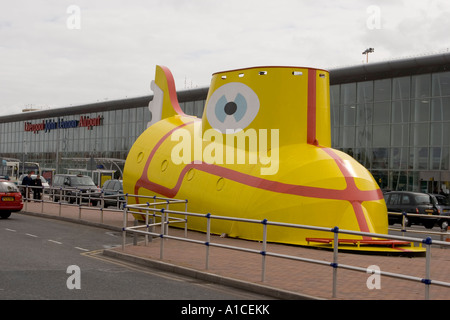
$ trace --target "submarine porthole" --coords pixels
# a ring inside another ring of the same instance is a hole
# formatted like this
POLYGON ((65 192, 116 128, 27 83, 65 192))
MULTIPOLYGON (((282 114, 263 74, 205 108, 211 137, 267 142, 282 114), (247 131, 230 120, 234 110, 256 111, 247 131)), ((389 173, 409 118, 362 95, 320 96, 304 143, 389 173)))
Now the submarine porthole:
POLYGON ((144 153, 142 152, 140 152, 137 157, 137 163, 143 162, 142 161, 144 158, 144 153))
POLYGON ((217 191, 221 191, 223 189, 224 185, 225 182, 223 177, 222 177, 218 179, 216 185, 216 187, 217 191))
POLYGON ((186 175, 186 179, 189 181, 191 181, 193 178, 195 173, 193 168, 192 168, 190 169, 189 169, 186 175))
POLYGON ((168 161, 166 160, 164 160, 161 165, 161 171, 163 172, 167 169, 168 165, 168 161))

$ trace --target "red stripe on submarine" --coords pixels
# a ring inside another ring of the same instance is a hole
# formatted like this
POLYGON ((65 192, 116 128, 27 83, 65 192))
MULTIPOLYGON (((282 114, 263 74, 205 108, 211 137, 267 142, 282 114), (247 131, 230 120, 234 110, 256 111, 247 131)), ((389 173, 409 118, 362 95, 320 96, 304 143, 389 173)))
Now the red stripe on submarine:
MULTIPOLYGON (((380 189, 368 170, 347 154, 331 148, 329 85, 329 72, 319 69, 295 67, 258 67, 213 73, 202 119, 184 114, 179 105, 173 77, 169 69, 158 65, 151 85, 154 95, 149 107, 153 117, 147 128, 135 142, 127 157, 124 173, 124 191, 130 194, 187 199, 189 211, 224 216, 334 228, 384 234, 388 232, 387 209, 380 189)), ((269 226, 267 240, 273 242, 301 245, 329 246, 332 234, 320 231, 269 226)), ((340 241, 351 249, 378 251, 416 251, 411 245, 364 236, 339 234, 340 241)), ((225 220, 213 220, 210 232, 251 240, 262 240, 262 226, 225 220)), ((188 229, 206 232, 205 219, 188 217, 188 229)), ((129 205, 146 201, 137 197, 129 197, 129 205)), ((184 205, 172 210, 184 210, 184 205)), ((136 219, 142 220, 142 215, 135 215, 136 219)))

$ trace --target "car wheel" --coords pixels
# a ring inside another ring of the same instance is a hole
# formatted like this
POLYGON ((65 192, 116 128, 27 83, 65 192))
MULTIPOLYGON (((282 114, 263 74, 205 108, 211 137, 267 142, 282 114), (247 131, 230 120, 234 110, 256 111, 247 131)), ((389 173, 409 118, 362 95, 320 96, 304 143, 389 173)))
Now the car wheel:
POLYGON ((4 212, 0 213, 0 218, 2 219, 6 219, 10 217, 11 213, 12 212, 4 212))
POLYGON ((430 222, 425 222, 423 223, 425 227, 426 228, 428 229, 432 229, 434 227, 435 223, 434 221, 430 222))

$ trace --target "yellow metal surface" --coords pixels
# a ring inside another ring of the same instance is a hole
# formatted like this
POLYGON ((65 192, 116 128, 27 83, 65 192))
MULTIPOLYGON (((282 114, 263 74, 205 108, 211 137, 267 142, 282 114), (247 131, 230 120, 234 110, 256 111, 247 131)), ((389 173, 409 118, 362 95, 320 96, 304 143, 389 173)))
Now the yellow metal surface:
MULTIPOLYGON (((124 169, 124 192, 131 194, 158 196, 189 200, 188 211, 219 215, 325 227, 388 234, 387 210, 381 191, 369 171, 347 154, 331 148, 329 92, 329 73, 323 70, 293 67, 258 67, 217 73, 213 75, 202 119, 184 114, 178 104, 172 75, 166 67, 157 66, 155 80, 151 85, 155 95, 149 107, 152 112, 152 121, 130 150, 124 169)), ((268 241, 302 245, 311 245, 305 238, 330 238, 330 233, 316 231, 268 226, 268 241)), ((262 240, 262 227, 241 222, 214 221, 210 229, 213 233, 253 240, 262 240)), ((193 230, 206 231, 205 220, 189 219, 188 227, 193 230)), ((344 238, 367 240, 371 237, 339 235, 344 238)), ((129 200, 130 205, 140 200, 134 198, 129 200)), ((393 248, 376 248, 376 250, 397 250, 393 248)), ((174 210, 184 210, 184 206, 174 210)))

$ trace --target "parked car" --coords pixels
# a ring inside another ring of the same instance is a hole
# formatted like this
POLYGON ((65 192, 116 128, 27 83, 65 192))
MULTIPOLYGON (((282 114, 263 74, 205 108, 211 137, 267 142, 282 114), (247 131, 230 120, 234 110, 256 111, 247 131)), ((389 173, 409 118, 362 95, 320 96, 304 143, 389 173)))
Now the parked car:
MULTIPOLYGON (((441 214, 441 209, 436 198, 433 194, 405 191, 394 191, 383 194, 389 212, 395 213, 396 212, 400 213, 404 212, 431 216, 429 217, 407 215, 405 218, 405 222, 406 226, 410 226, 413 224, 421 224, 427 228, 431 229, 437 224, 442 227, 446 228, 446 224, 442 224, 448 219, 440 219, 437 217, 433 217, 441 214)), ((402 223, 403 216, 400 214, 388 214, 389 224, 402 223)))
MULTIPOLYGON (((448 216, 450 215, 450 202, 448 196, 440 194, 433 194, 433 195, 436 199, 438 203, 438 205, 437 206, 441 215, 448 216)), ((441 227, 443 229, 447 229, 450 222, 450 219, 445 218, 439 223, 438 223, 441 227)))
POLYGON ((12 211, 13 212, 21 211, 23 207, 22 195, 15 184, 13 182, 5 180, 0 180, 0 218, 3 219, 10 217, 12 211))
POLYGON ((71 203, 79 202, 80 195, 83 202, 88 202, 89 198, 93 206, 96 206, 99 200, 98 200, 101 194, 101 190, 96 186, 91 177, 85 175, 65 174, 56 174, 54 178, 52 187, 53 187, 52 193, 53 201, 57 202, 64 199, 71 203))
POLYGON ((122 208, 125 198, 124 196, 120 196, 118 195, 123 195, 123 181, 121 180, 111 179, 113 180, 107 180, 104 184, 102 190, 103 190, 104 200, 104 207, 113 206, 115 206, 119 208, 122 208), (117 197, 112 197, 115 195, 117 197))

